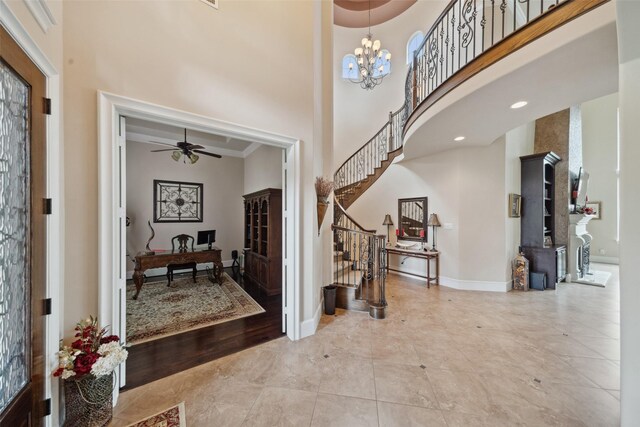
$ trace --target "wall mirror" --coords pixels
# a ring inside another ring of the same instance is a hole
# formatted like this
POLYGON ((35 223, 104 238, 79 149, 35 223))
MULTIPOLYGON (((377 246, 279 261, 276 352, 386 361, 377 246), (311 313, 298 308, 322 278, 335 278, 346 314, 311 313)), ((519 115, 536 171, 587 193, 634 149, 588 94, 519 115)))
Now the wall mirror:
POLYGON ((418 198, 410 198, 398 199, 398 226, 399 232, 398 239, 403 240, 426 241, 427 234, 428 202, 428 197, 420 197, 418 198))

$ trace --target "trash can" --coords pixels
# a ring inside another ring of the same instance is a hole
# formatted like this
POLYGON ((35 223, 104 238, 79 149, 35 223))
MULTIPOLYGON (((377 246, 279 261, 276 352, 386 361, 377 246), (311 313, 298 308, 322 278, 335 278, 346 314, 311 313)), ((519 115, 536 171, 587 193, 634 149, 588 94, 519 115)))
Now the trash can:
POLYGON ((325 314, 330 315, 335 315, 336 293, 337 287, 332 285, 323 288, 324 302, 324 310, 325 314))

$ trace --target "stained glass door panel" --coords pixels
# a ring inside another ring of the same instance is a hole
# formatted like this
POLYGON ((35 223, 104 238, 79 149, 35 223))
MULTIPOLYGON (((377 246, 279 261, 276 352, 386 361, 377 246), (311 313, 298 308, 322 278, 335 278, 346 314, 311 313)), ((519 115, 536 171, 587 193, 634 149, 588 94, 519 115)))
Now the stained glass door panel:
POLYGON ((0 413, 4 410, 30 380, 30 353, 29 306, 30 302, 29 253, 30 220, 29 133, 29 86, 6 65, 0 61, 0 371, 0 413))

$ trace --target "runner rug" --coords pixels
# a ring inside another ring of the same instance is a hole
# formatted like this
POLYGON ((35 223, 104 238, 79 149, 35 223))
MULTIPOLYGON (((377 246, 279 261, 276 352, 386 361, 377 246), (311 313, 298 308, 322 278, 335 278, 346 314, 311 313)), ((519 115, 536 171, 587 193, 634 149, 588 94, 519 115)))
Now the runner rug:
POLYGON ((182 402, 177 405, 162 412, 130 425, 127 427, 186 427, 186 423, 184 402, 182 402))
POLYGON ((168 288, 166 279, 145 283, 137 300, 131 299, 136 289, 133 283, 127 285, 127 317, 126 321, 127 331, 127 345, 135 344, 187 331, 258 314, 266 311, 236 283, 228 274, 224 273, 222 284, 213 284, 204 276, 198 276, 195 284, 191 276, 182 276, 172 281, 171 287, 168 288))

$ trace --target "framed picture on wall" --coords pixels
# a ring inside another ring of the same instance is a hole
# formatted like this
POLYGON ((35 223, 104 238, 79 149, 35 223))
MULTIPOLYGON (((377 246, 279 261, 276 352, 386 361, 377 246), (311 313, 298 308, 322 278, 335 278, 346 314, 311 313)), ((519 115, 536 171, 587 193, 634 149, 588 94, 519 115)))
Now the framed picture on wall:
POLYGON ((594 220, 600 220, 601 218, 601 202, 599 201, 591 201, 586 203, 585 207, 587 208, 591 208, 593 211, 592 215, 594 215, 593 221, 594 220))
POLYGON ((195 183, 174 181, 154 180, 154 188, 153 192, 154 204, 154 223, 198 222, 203 222, 203 184, 199 183, 195 183))
POLYGON ((521 215, 521 195, 513 193, 509 193, 509 217, 515 218, 519 218, 521 215))

